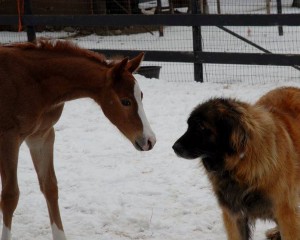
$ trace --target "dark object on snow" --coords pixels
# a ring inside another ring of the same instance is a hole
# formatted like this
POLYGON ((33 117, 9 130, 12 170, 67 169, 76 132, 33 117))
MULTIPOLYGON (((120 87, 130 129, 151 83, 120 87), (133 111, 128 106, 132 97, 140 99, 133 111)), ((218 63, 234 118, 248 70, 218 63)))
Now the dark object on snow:
POLYGON ((300 0, 293 0, 292 8, 293 7, 300 7, 300 0))
POLYGON ((155 78, 159 79, 159 77, 161 66, 143 66, 138 69, 137 73, 146 77, 147 78, 155 78))

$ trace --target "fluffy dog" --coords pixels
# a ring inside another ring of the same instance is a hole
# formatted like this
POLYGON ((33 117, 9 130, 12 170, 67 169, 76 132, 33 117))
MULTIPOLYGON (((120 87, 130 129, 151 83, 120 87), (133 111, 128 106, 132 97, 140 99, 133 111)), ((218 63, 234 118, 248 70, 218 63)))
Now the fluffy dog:
POLYGON ((188 129, 176 142, 173 146, 175 153, 180 157, 188 159, 201 158, 222 211, 224 224, 229 240, 251 240, 251 231, 256 219, 271 220, 277 222, 277 227, 266 234, 269 239, 300 240, 300 218, 298 206, 299 202, 300 174, 300 89, 290 87, 274 89, 262 97, 253 105, 238 101, 234 99, 220 98, 211 99, 204 103, 199 105, 193 110, 188 119, 188 129))

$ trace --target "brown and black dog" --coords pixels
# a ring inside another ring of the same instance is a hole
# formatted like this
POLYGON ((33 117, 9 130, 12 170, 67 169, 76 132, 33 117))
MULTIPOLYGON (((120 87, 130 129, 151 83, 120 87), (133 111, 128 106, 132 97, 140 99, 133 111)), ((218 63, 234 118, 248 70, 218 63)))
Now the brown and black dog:
POLYGON ((193 110, 188 119, 188 129, 174 144, 173 149, 178 156, 188 159, 201 158, 218 201, 223 213, 223 218, 228 240, 251 240, 251 231, 256 219, 274 220, 278 227, 266 233, 268 239, 300 240, 299 190, 300 186, 300 89, 291 87, 274 89, 262 97, 253 105, 238 101, 234 99, 220 98, 211 99, 204 103, 199 105, 193 110))

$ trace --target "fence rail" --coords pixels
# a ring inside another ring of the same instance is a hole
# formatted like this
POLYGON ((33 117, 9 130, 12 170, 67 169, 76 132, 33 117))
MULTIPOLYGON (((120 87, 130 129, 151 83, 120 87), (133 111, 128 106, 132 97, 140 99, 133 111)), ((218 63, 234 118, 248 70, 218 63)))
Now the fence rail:
POLYGON ((151 51, 141 50, 137 51, 127 50, 109 50, 105 49, 101 50, 97 49, 93 49, 93 51, 100 52, 108 56, 112 56, 121 55, 126 56, 133 57, 142 51, 147 52, 144 59, 146 61, 170 62, 170 58, 174 62, 197 63, 224 64, 231 64, 254 65, 266 65, 285 66, 289 66, 300 65, 300 55, 296 54, 276 54, 268 53, 264 54, 254 53, 234 53, 212 52, 198 52, 199 58, 195 58, 194 52, 183 52, 157 51, 151 51))
MULTIPOLYGON (((300 26, 300 14, 272 14, 268 15, 256 14, 219 15, 215 14, 208 15, 194 14, 188 14, 168 15, 164 14, 148 15, 133 15, 113 14, 111 15, 26 15, 22 16, 22 21, 23 25, 30 25, 34 26, 39 25, 49 25, 58 26, 65 25, 88 26, 119 26, 142 25, 154 25, 177 26, 280 26, 278 25, 287 26, 300 26)), ((0 15, 0 21, 1 25, 17 25, 19 20, 18 15, 0 15)))

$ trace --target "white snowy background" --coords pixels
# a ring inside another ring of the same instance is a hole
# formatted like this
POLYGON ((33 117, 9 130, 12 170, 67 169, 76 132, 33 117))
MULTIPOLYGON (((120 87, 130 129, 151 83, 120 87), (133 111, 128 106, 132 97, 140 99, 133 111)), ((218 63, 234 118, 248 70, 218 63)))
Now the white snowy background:
MULTIPOLYGON (((160 79, 147 79, 140 75, 135 75, 144 94, 144 109, 157 138, 157 142, 153 150, 146 152, 138 152, 134 148, 105 117, 98 106, 92 100, 84 99, 68 102, 60 120, 56 125, 55 164, 59 187, 60 205, 65 231, 69 240, 199 240, 222 240, 226 239, 219 208, 203 169, 197 160, 189 161, 176 157, 171 147, 187 128, 186 121, 191 110, 198 104, 212 97, 231 97, 252 103, 269 90, 282 86, 300 86, 300 73, 296 70, 291 76, 289 67, 273 67, 280 74, 280 80, 266 81, 268 70, 264 67, 248 72, 256 80, 234 79, 223 73, 223 79, 217 78, 218 83, 206 82, 201 84, 185 79, 193 76, 192 66, 185 67, 181 74, 176 73, 178 65, 169 66, 163 65, 160 79), (182 82, 171 81, 176 77, 180 77, 182 82), (168 74, 163 73, 167 68, 168 74)), ((51 230, 45 200, 40 192, 35 171, 25 144, 20 149, 18 176, 21 194, 18 207, 14 215, 12 232, 14 240, 42 240, 51 239, 51 230)), ((79 44, 85 47, 86 42, 99 46, 109 46, 116 38, 120 48, 126 49, 133 39, 149 38, 149 34, 140 34, 135 36, 101 37, 94 35, 75 40, 79 44)), ((269 48, 274 49, 280 48, 274 40, 269 43, 266 39, 279 39, 276 27, 271 31, 264 31, 264 27, 252 31, 251 39, 258 43, 263 37, 269 48)), ((299 53, 299 45, 300 31, 294 33, 285 27, 285 34, 281 39, 289 40, 285 46, 288 53, 299 53), (298 49, 294 49, 294 43, 298 42, 298 49)), ((165 28, 165 38, 153 37, 160 47, 176 45, 173 40, 171 28, 165 28)), ((275 224, 257 221, 254 239, 264 239, 264 231, 275 224)), ((10 43, 12 33, 0 32, 1 43, 10 43)), ((247 29, 241 27, 234 30, 246 35, 247 29)), ((183 40, 183 45, 192 50, 191 42, 183 40)), ((26 34, 18 33, 18 40, 26 40, 26 34)), ((212 44, 217 35, 206 41, 212 44)), ((139 49, 139 40, 133 42, 139 49)), ((53 33, 41 33, 47 36, 53 33)), ((245 51, 252 52, 251 48, 245 51)), ((150 45, 149 49, 156 46, 150 45)))

